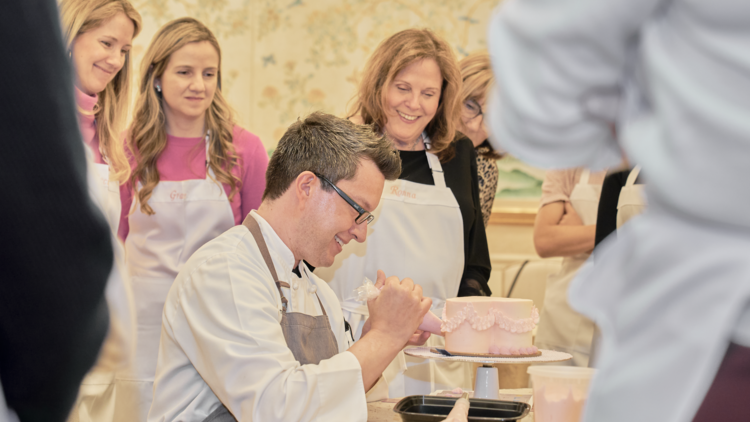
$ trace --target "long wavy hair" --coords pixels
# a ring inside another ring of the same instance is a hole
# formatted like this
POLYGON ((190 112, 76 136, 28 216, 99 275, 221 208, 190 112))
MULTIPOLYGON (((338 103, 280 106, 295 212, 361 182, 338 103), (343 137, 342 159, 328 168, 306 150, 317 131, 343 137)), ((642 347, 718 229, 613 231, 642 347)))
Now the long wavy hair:
POLYGON ((435 60, 441 72, 443 80, 439 105, 434 117, 427 125, 425 130, 431 141, 430 151, 436 154, 443 163, 448 161, 455 155, 454 140, 456 133, 456 123, 460 117, 461 111, 459 97, 461 89, 461 77, 454 54, 448 43, 428 29, 407 29, 393 35, 381 43, 367 62, 361 82, 353 100, 353 106, 349 109, 348 117, 359 115, 365 124, 371 124, 383 131, 388 120, 385 113, 387 88, 399 72, 414 62, 427 58, 435 60))
POLYGON ((148 204, 148 200, 160 179, 156 164, 159 157, 167 146, 166 118, 161 97, 154 88, 154 81, 163 75, 172 54, 187 44, 208 41, 217 51, 219 58, 217 77, 217 88, 210 106, 205 113, 205 128, 209 137, 209 145, 207 161, 219 182, 228 184, 230 188, 229 201, 233 198, 240 186, 241 180, 230 172, 239 162, 233 143, 233 133, 234 121, 233 112, 221 91, 221 49, 215 36, 208 28, 196 19, 186 17, 174 20, 166 24, 156 33, 145 54, 141 64, 139 91, 133 120, 127 135, 136 161, 130 180, 143 213, 153 215, 154 211, 148 204), (138 189, 139 180, 143 187, 138 189))
MULTIPOLYGON (((98 93, 98 100, 94 110, 96 129, 100 145, 100 151, 110 165, 111 177, 122 184, 127 181, 130 175, 130 168, 121 135, 124 129, 128 111, 130 95, 131 67, 131 54, 129 50, 125 55, 125 61, 123 66, 102 92, 98 93)), ((128 0, 61 0, 59 5, 64 38, 66 42, 66 47, 70 51, 76 36, 96 28, 119 13, 124 13, 134 24, 134 38, 138 35, 142 27, 141 17, 128 0)), ((79 113, 87 113, 82 110, 78 110, 79 113)))

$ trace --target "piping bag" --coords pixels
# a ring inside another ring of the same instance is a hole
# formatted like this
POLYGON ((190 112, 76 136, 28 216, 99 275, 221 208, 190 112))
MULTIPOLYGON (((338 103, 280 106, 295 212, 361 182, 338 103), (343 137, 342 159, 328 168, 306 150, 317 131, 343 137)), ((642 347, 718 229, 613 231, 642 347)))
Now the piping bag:
MULTIPOLYGON (((373 282, 369 278, 365 277, 363 285, 354 290, 355 300, 363 302, 376 298, 380 294, 380 289, 376 288, 373 282)), ((442 320, 429 310, 425 315, 422 322, 418 328, 420 330, 430 332, 430 333, 442 336, 441 327, 442 320)))

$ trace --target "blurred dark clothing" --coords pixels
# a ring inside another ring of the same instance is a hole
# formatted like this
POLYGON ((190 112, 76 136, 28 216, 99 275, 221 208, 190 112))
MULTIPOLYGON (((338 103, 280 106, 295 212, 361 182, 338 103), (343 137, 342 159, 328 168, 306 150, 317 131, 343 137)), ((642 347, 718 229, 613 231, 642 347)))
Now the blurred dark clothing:
POLYGON ((103 293, 113 260, 109 231, 103 217, 88 198, 84 149, 77 126, 70 65, 63 44, 57 6, 54 0, 8 0, 0 2, 0 55, 4 61, 0 73, 0 132, 3 138, 0 165, 1 194, 0 227, 0 376, 8 407, 17 413, 21 421, 63 422, 74 402, 80 382, 95 361, 108 327, 108 315, 103 293))

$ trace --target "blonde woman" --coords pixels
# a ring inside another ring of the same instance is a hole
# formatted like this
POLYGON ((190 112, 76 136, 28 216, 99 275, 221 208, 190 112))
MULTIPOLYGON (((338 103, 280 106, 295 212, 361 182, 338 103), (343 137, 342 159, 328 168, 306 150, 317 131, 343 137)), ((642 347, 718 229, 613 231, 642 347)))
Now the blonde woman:
POLYGON ((141 16, 127 0, 61 0, 60 7, 62 25, 69 55, 75 70, 75 88, 78 107, 79 124, 85 143, 94 155, 95 163, 108 164, 113 179, 123 184, 128 180, 130 169, 120 135, 124 129, 130 95, 131 71, 130 53, 132 40, 141 30, 141 16))
MULTIPOLYGON (((388 276, 409 277, 422 286, 424 295, 433 299, 433 311, 440 316, 446 299, 462 295, 491 295, 487 283, 490 273, 490 260, 479 200, 475 150, 468 139, 454 140, 460 113, 461 76, 453 53, 447 43, 429 30, 409 29, 395 34, 381 43, 367 63, 350 116, 353 121, 372 125, 392 140, 402 159, 402 172, 398 180, 387 181, 365 243, 352 242, 344 247, 331 269, 319 269, 338 296, 357 339, 368 314, 366 305, 354 300, 352 292, 366 277, 375 280, 377 270, 382 269, 388 276)), ((469 387, 471 376, 464 367, 435 365, 422 360, 414 360, 404 379, 389 371, 385 374, 392 397, 428 393, 436 388, 469 387), (435 376, 429 375, 431 365, 435 376)), ((402 355, 399 364, 390 369, 404 370, 402 355)), ((439 344, 441 338, 433 338, 430 344, 439 344)))
POLYGON ((141 16, 127 0, 63 0, 60 4, 61 22, 67 49, 74 69, 74 79, 78 121, 89 163, 88 181, 91 197, 105 215, 112 233, 115 264, 108 280, 105 294, 110 312, 109 330, 97 363, 84 380, 80 388, 78 400, 70 416, 70 421, 113 421, 116 396, 115 372, 127 367, 134 352, 135 334, 132 294, 124 260, 124 247, 117 239, 121 209, 119 186, 128 180, 130 170, 120 135, 128 109, 130 81, 130 51, 133 38, 141 31, 141 16))
POLYGON ((133 393, 143 405, 127 420, 144 421, 150 404, 161 330, 162 311, 169 288, 184 262, 202 245, 237 224, 241 224, 245 216, 259 205, 264 187, 268 156, 258 137, 235 125, 231 109, 221 91, 221 49, 213 33, 199 21, 191 18, 182 18, 167 23, 157 32, 146 51, 141 65, 139 93, 132 123, 127 133, 133 155, 131 180, 123 191, 123 211, 120 236, 124 239, 136 306, 138 333, 135 366, 123 376, 137 392, 133 393))
POLYGON ((458 130, 471 140, 477 152, 477 165, 481 207, 485 227, 487 226, 491 214, 496 192, 499 173, 496 160, 500 159, 503 155, 497 152, 490 143, 487 128, 484 122, 484 112, 487 95, 493 82, 492 70, 489 56, 485 51, 470 54, 459 62, 459 66, 463 82, 461 94, 461 114, 458 124, 458 130))

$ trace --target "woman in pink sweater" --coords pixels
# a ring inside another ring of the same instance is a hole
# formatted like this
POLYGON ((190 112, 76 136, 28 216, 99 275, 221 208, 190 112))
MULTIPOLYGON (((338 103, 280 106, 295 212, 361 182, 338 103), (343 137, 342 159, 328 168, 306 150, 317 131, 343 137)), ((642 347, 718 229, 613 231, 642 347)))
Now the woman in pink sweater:
POLYGON ((90 196, 106 218, 111 230, 114 255, 114 265, 107 282, 105 294, 109 310, 109 324, 107 336, 95 365, 83 380, 76 403, 70 415, 69 422, 76 422, 80 420, 113 421, 116 406, 117 390, 115 374, 129 365, 134 351, 135 337, 135 311, 125 262, 123 245, 117 239, 121 210, 119 186, 129 180, 130 170, 120 134, 124 127, 130 93, 130 53, 132 41, 141 29, 141 16, 127 0, 61 0, 60 5, 61 21, 71 62, 75 71, 75 91, 79 126, 86 149, 88 165, 87 179, 90 196))
POLYGON ((142 404, 137 413, 126 416, 129 421, 145 421, 152 397, 152 388, 161 331, 162 311, 170 286, 185 261, 202 245, 242 221, 249 211, 259 206, 264 188, 268 156, 258 137, 235 125, 231 109, 221 91, 221 52, 218 42, 209 29, 195 19, 181 18, 168 23, 156 33, 143 58, 138 98, 133 121, 127 133, 133 155, 131 180, 122 190, 123 209, 120 236, 124 239, 128 266, 131 273, 137 313, 138 336, 135 366, 120 378, 130 381, 132 398, 142 404))

